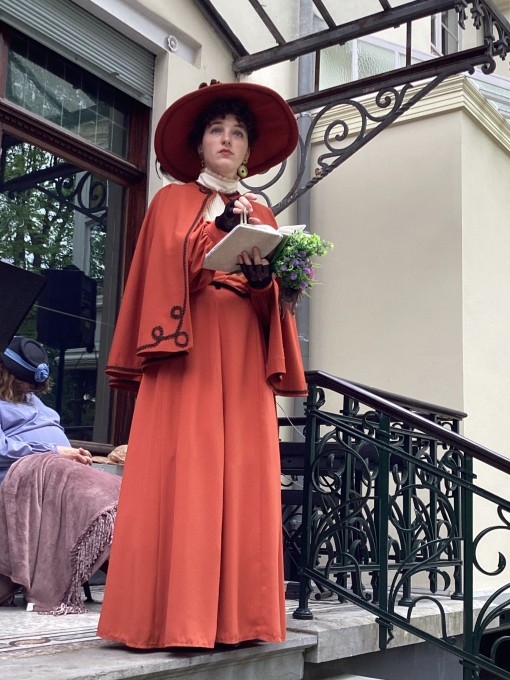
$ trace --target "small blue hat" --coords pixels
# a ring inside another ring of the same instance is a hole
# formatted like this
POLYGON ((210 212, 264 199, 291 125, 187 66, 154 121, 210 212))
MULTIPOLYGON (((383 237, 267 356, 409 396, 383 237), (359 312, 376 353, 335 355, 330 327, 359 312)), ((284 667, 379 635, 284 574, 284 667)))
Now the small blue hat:
POLYGON ((48 355, 42 345, 35 340, 21 336, 15 336, 12 340, 9 345, 0 355, 2 361, 6 368, 19 380, 33 384, 43 384, 49 377, 48 355))

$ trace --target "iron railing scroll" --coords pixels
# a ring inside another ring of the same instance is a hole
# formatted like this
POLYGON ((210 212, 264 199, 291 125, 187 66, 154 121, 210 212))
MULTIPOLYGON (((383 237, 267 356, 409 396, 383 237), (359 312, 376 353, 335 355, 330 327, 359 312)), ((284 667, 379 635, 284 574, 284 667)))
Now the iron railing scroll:
POLYGON ((306 406, 305 449, 299 528, 286 536, 287 547, 300 562, 299 606, 292 615, 298 619, 314 618, 308 606, 309 598, 336 595, 340 601, 349 600, 374 614, 379 625, 381 650, 390 645, 396 626, 457 655, 464 668, 464 680, 476 680, 483 671, 510 680, 509 666, 503 649, 510 641, 503 625, 510 615, 510 585, 503 578, 507 563, 503 540, 494 549, 489 537, 500 531, 506 538, 510 529, 510 501, 477 484, 472 465, 489 466, 500 475, 510 475, 510 460, 459 435, 459 425, 465 414, 399 398, 336 378, 321 372, 308 372, 309 394, 306 406), (477 573, 494 579, 494 587, 474 609, 474 580, 477 573), (438 613, 439 635, 420 627, 419 611, 425 606, 438 613), (455 601, 463 616, 463 635, 454 635, 449 631, 448 608, 455 601), (483 529, 474 529, 472 508, 495 520, 483 529), (487 634, 495 626, 499 632, 491 641, 487 634), (328 403, 343 404, 339 410, 328 410, 328 403))
MULTIPOLYGON (((450 77, 462 73, 473 73, 476 66, 488 75, 496 69, 496 59, 505 60, 510 48, 510 23, 490 0, 452 0, 446 4, 457 12, 459 26, 464 30, 469 22, 481 34, 478 46, 418 63, 408 65, 365 78, 296 97, 288 101, 296 116, 310 116, 311 123, 307 127, 306 137, 299 142, 299 156, 290 188, 280 200, 271 200, 269 190, 276 186, 284 186, 279 181, 290 167, 293 173, 294 164, 285 162, 277 170, 242 183, 246 189, 260 194, 277 216, 332 172, 450 77), (309 169, 312 150, 312 138, 323 150, 318 157, 311 178, 309 169)), ((368 23, 359 21, 337 28, 344 37, 338 43, 366 34, 368 23)), ((412 8, 396 8, 387 14, 388 20, 392 26, 392 14, 404 12, 401 23, 411 22, 421 17, 420 3, 414 2, 412 8)), ((438 4, 432 3, 427 13, 431 15, 441 10, 438 4)), ((239 62, 250 57, 245 56, 234 62, 234 70, 239 70, 239 62)), ((385 14, 377 18, 379 31, 383 25, 385 14)), ((316 35, 311 37, 319 50, 320 40, 316 35)), ((296 44, 296 48, 300 54, 304 46, 296 44)))

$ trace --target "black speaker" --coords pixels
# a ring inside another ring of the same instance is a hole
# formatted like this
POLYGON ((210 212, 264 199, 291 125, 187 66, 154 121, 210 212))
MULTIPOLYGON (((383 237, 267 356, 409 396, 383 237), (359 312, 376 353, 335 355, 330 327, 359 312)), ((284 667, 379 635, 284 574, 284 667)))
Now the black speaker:
POLYGON ((70 267, 63 269, 48 269, 40 272, 46 278, 47 284, 38 300, 37 327, 38 341, 53 348, 68 349, 85 347, 88 352, 93 352, 96 321, 96 303, 97 285, 95 280, 87 276, 80 270, 74 267, 70 267))

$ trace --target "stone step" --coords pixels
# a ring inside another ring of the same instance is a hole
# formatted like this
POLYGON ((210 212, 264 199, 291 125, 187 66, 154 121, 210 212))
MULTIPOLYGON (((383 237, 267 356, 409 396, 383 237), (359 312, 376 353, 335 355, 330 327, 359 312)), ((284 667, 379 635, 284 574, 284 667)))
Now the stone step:
POLYGON ((349 674, 343 674, 341 675, 336 675, 326 679, 329 680, 379 680, 375 678, 370 678, 366 676, 355 675, 349 674))
POLYGON ((243 645, 238 648, 221 651, 211 650, 172 652, 164 651, 128 650, 122 646, 97 640, 77 648, 52 653, 12 656, 0 655, 2 677, 20 680, 125 680, 138 678, 145 680, 158 679, 235 680, 299 680, 303 677, 305 649, 315 644, 315 637, 291 633, 286 641, 280 644, 254 643, 243 645))

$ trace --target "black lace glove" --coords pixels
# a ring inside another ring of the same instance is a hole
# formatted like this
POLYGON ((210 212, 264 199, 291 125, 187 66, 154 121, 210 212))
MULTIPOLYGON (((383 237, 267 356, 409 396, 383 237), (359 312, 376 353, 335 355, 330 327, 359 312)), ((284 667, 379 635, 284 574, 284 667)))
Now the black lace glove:
POLYGON ((252 264, 248 265, 244 264, 240 264, 241 269, 247 280, 250 287, 257 289, 262 289, 269 285, 272 279, 272 276, 270 264, 252 264))
POLYGON ((233 212, 234 206, 234 201, 230 201, 226 205, 223 213, 215 218, 215 222, 217 227, 222 231, 229 232, 236 226, 240 223, 240 214, 236 214, 233 212))

